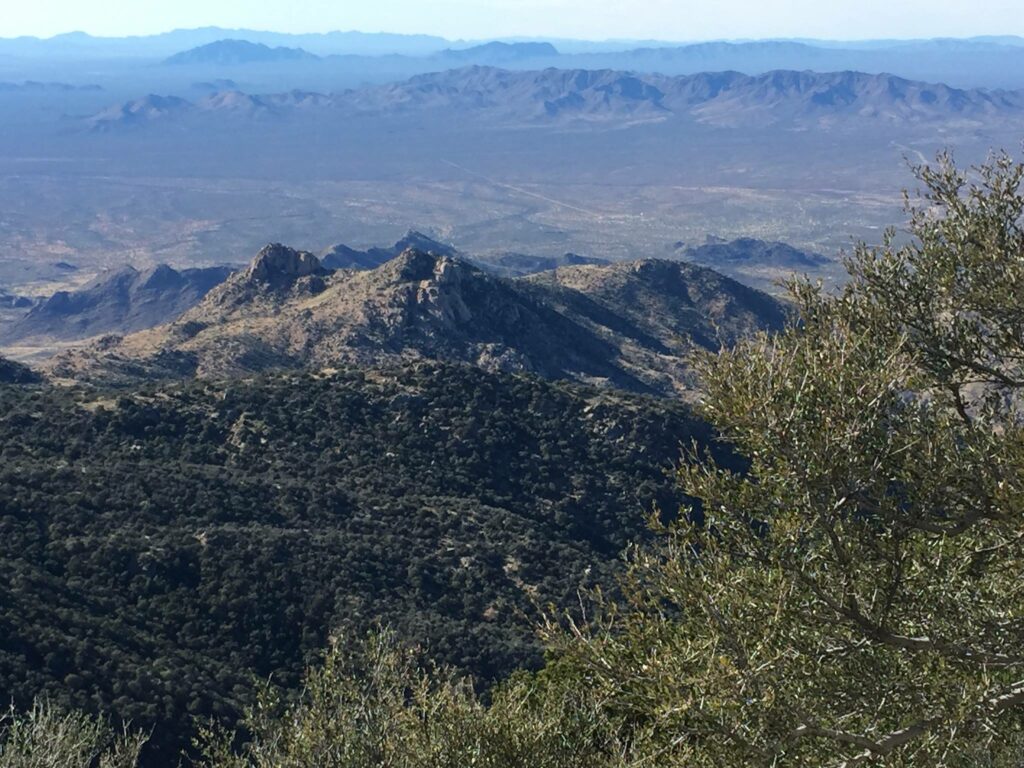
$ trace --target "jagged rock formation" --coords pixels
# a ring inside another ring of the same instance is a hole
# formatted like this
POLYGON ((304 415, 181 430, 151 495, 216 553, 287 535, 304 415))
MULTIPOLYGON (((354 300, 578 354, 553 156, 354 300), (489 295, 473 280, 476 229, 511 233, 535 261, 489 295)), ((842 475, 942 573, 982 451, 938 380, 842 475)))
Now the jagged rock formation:
POLYGON ((0 335, 0 339, 7 344, 29 340, 74 340, 112 333, 129 333, 162 324, 174 319, 201 300, 212 288, 225 280, 232 271, 227 267, 219 267, 176 270, 166 264, 140 271, 128 265, 103 275, 79 290, 59 292, 36 306, 0 335))
POLYGON ((274 287, 284 287, 292 284, 301 278, 316 275, 322 276, 329 273, 312 253, 295 250, 279 244, 270 244, 262 249, 244 272, 242 278, 246 281, 260 283, 274 287))
POLYGON ((510 280, 491 275, 458 258, 410 249, 373 270, 326 273, 314 256, 275 245, 262 250, 250 268, 236 274, 172 324, 56 357, 52 370, 56 376, 113 382, 140 377, 233 376, 275 368, 327 368, 343 364, 374 365, 398 360, 429 359, 465 362, 493 371, 527 371, 552 379, 573 379, 647 392, 685 392, 694 384, 686 356, 695 348, 716 348, 756 329, 781 327, 785 309, 768 296, 701 267, 665 261, 566 268, 527 280, 510 280))

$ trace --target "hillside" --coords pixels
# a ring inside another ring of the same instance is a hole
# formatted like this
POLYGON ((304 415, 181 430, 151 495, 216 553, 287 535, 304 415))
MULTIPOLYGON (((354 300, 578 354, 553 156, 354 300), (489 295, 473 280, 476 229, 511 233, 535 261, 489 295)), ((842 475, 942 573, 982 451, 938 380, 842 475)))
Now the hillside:
POLYGON ((799 249, 785 243, 768 241, 752 238, 740 238, 730 241, 711 239, 702 245, 689 245, 682 243, 676 244, 675 251, 677 257, 719 269, 761 267, 793 270, 812 269, 825 265, 829 261, 824 256, 799 249))
POLYGON ((686 354, 691 349, 717 349, 723 345, 729 346, 758 329, 778 330, 785 323, 785 311, 778 301, 759 291, 740 284, 710 269, 692 264, 650 259, 631 263, 573 266, 524 278, 528 285, 543 292, 549 304, 581 326, 604 336, 609 328, 617 334, 620 359, 628 361, 636 370, 662 373, 677 385, 688 380, 686 354))
POLYGON ((592 265, 607 264, 606 260, 593 257, 583 256, 573 253, 566 253, 560 256, 541 256, 512 252, 501 252, 484 257, 473 259, 475 263, 483 269, 505 276, 514 277, 549 271, 568 266, 592 265))
POLYGON ((190 101, 179 97, 150 94, 145 96, 111 106, 88 118, 85 122, 91 129, 101 131, 122 127, 143 126, 151 123, 182 118, 196 109, 190 101))
POLYGON ((710 433, 677 403, 453 365, 415 364, 379 370, 349 370, 328 375, 292 374, 229 382, 196 382, 110 395, 92 390, 0 388, 0 524, 5 542, 0 558, 0 689, 20 705, 37 696, 155 728, 149 766, 177 766, 177 750, 188 742, 194 718, 231 724, 249 698, 255 676, 291 688, 334 630, 387 623, 423 644, 435 658, 471 671, 485 682, 539 661, 533 623, 536 603, 572 604, 579 584, 604 580, 624 545, 645 531, 645 514, 655 501, 670 515, 681 501, 668 468, 691 438, 706 444, 710 433))
POLYGON ((797 248, 785 243, 754 238, 739 238, 731 241, 708 236, 706 243, 695 245, 680 242, 675 244, 672 251, 674 257, 708 267, 741 281, 745 284, 776 295, 782 293, 781 285, 795 274, 807 275, 818 279, 841 280, 840 263, 814 252, 797 248))
POLYGON ((51 364, 54 375, 90 381, 129 382, 138 377, 233 376, 275 368, 330 367, 342 364, 370 365, 417 358, 467 362, 487 370, 532 372, 549 379, 573 379, 644 392, 686 392, 694 382, 685 356, 694 348, 718 349, 720 328, 726 343, 756 329, 781 327, 785 312, 775 300, 704 268, 673 262, 647 262, 567 268, 535 281, 510 280, 491 275, 458 258, 409 250, 373 270, 330 272, 312 255, 274 244, 261 250, 250 266, 210 292, 204 300, 172 324, 122 338, 106 339, 96 346, 59 355, 51 364))
POLYGON ((0 341, 8 344, 31 339, 69 341, 113 332, 127 333, 148 328, 171 321, 196 304, 215 286, 224 281, 232 273, 229 267, 196 268, 178 271, 165 264, 141 271, 127 266, 102 275, 79 290, 58 292, 33 308, 22 318, 0 334, 0 341))

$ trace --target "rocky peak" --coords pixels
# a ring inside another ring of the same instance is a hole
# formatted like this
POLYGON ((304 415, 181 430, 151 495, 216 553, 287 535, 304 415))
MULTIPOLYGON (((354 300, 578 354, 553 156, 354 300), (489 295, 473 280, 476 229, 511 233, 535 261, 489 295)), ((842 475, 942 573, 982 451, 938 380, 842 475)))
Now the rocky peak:
POLYGON ((278 243, 272 243, 261 249, 244 273, 244 277, 247 282, 264 284, 274 287, 280 287, 290 285, 301 278, 314 275, 321 276, 328 274, 315 255, 308 252, 296 250, 278 243))
POLYGON ((452 285, 462 282, 468 277, 482 274, 478 268, 461 258, 434 253, 427 253, 418 249, 408 248, 381 268, 391 273, 395 282, 430 282, 439 285, 452 285))
POLYGON ((386 271, 391 272, 396 282, 417 282, 433 279, 440 257, 428 253, 422 250, 411 248, 404 250, 397 256, 385 265, 386 271))
POLYGON ((416 250, 426 253, 447 256, 456 256, 459 252, 454 248, 415 230, 409 230, 403 238, 396 242, 393 248, 398 254, 407 250, 416 250))
POLYGON ((184 281, 183 276, 176 270, 166 264, 160 264, 141 273, 138 281, 141 288, 146 290, 159 291, 172 289, 181 285, 184 281))

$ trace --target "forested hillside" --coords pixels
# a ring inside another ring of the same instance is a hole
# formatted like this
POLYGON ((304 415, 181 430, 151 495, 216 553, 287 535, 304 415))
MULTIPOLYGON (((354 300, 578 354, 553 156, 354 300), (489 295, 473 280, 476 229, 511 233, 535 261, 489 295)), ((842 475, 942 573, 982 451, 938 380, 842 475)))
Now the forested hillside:
POLYGON ((645 533, 645 515, 656 501, 669 515, 681 501, 666 470, 691 438, 705 443, 709 432, 681 404, 451 365, 420 364, 382 370, 279 375, 227 383, 193 382, 120 394, 41 387, 0 386, 0 633, 0 687, 22 707, 41 694, 65 705, 155 728, 146 765, 173 765, 197 718, 232 723, 252 690, 253 675, 292 688, 335 629, 387 623, 440 659, 470 671, 485 682, 540 661, 533 628, 538 604, 573 602, 579 585, 605 580, 624 544, 645 533))

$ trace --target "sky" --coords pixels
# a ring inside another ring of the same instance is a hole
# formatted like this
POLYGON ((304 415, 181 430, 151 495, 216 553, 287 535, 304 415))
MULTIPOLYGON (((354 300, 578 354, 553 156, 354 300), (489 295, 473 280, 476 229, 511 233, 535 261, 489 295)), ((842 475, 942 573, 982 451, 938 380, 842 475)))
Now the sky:
POLYGON ((0 23, 0 38, 22 35, 48 36, 73 30, 106 36, 156 33, 176 28, 218 26, 289 32, 318 32, 348 30, 435 34, 452 39, 477 39, 518 36, 537 36, 588 39, 653 39, 679 41, 788 37, 809 37, 847 40, 1024 33, 1023 0, 375 0, 30 0, 4 0, 0 23))

